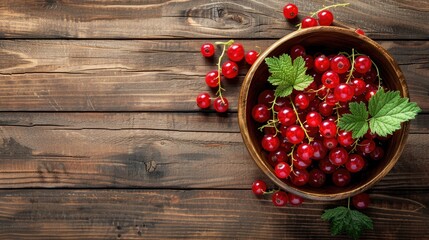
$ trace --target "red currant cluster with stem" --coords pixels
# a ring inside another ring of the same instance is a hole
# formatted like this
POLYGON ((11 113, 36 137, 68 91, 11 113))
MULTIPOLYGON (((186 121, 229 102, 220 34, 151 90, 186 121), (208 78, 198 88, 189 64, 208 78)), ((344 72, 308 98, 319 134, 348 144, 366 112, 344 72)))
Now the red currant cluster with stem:
MULTIPOLYGON (((217 69, 210 71, 206 74, 205 81, 210 88, 217 89, 213 105, 216 112, 222 113, 227 111, 229 107, 228 99, 221 94, 225 90, 222 86, 222 76, 227 79, 233 79, 237 77, 239 72, 239 68, 238 64, 244 59, 247 64, 252 65, 256 60, 259 55, 258 51, 252 50, 245 52, 244 47, 239 43, 235 43, 233 39, 226 42, 216 42, 215 44, 222 47, 222 51, 217 62, 217 69), (225 52, 229 60, 222 62, 225 55, 225 52)), ((199 94, 196 99, 197 106, 203 109, 209 108, 211 104, 210 94, 206 92, 199 94)), ((215 54, 215 46, 211 43, 206 43, 201 46, 200 53, 207 58, 212 58, 215 54)))
MULTIPOLYGON (((333 24, 334 19, 334 15, 329 9, 340 7, 344 7, 350 4, 348 3, 340 3, 342 4, 337 4, 324 7, 313 13, 308 16, 304 17, 298 25, 296 26, 300 29, 302 29, 317 26, 329 26, 333 24)), ((286 19, 290 21, 296 19, 298 15, 299 11, 298 7, 294 3, 289 3, 284 6, 283 10, 283 14, 286 19)), ((364 31, 358 28, 358 29, 354 30, 361 35, 365 35, 364 31)))
POLYGON ((342 130, 338 128, 337 124, 342 115, 350 112, 349 102, 363 102, 367 105, 369 100, 382 86, 378 68, 369 56, 357 53, 352 48, 350 53, 342 52, 326 55, 318 51, 314 54, 307 54, 307 49, 300 45, 295 45, 290 50, 291 59, 301 57, 305 59, 308 74, 314 79, 308 87, 302 91, 294 90, 290 96, 284 97, 276 97, 274 89, 264 89, 258 96, 257 102, 252 109, 252 119, 259 124, 259 130, 264 133, 260 140, 261 146, 265 153, 267 161, 273 166, 275 175, 280 179, 289 181, 296 186, 308 185, 317 188, 332 184, 339 187, 343 187, 349 184, 353 176, 361 174, 362 170, 382 159, 384 154, 385 137, 380 137, 368 131, 363 138, 354 139, 352 132, 342 130))

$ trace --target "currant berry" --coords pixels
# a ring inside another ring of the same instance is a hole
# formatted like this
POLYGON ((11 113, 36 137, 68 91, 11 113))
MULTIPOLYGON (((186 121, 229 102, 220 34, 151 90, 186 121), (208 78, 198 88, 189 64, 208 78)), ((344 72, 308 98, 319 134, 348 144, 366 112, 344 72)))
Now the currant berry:
POLYGON ((368 139, 364 139, 358 144, 357 149, 360 152, 368 154, 375 150, 376 146, 375 142, 372 140, 368 139))
POLYGON ((278 137, 277 136, 266 134, 268 135, 264 135, 262 139, 262 146, 266 151, 271 152, 277 150, 280 145, 280 142, 278 137))
POLYGON ((363 80, 359 78, 356 78, 351 81, 351 87, 352 87, 354 91, 354 95, 357 96, 361 95, 365 92, 366 88, 365 89, 366 84, 363 80))
POLYGON ((305 48, 301 45, 295 45, 293 46, 292 46, 290 51, 290 55, 292 59, 293 60, 300 56, 303 57, 306 55, 305 48))
POLYGON ((309 180, 309 174, 307 170, 303 169, 295 169, 291 172, 290 177, 291 183, 296 186, 302 186, 306 184, 309 180))
POLYGON ((320 187, 324 185, 326 180, 326 175, 322 170, 318 169, 312 169, 309 173, 309 180, 308 184, 313 187, 320 187))
POLYGON ((256 195, 262 195, 266 192, 267 186, 265 182, 261 180, 257 180, 253 182, 252 187, 252 192, 256 195))
POLYGON ((245 60, 249 65, 253 65, 253 64, 257 59, 259 55, 259 53, 257 51, 252 50, 248 51, 245 55, 245 60))
POLYGON ((235 78, 238 74, 238 67, 236 63, 232 61, 227 61, 222 64, 222 73, 226 78, 230 79, 235 78))
POLYGON ((365 32, 361 29, 359 28, 355 30, 355 32, 361 35, 365 35, 365 32))
POLYGON ((311 145, 306 143, 303 143, 299 145, 298 144, 297 153, 299 157, 300 158, 304 160, 308 160, 313 157, 314 153, 314 149, 311 145))
POLYGON ((318 109, 320 114, 324 116, 325 117, 332 115, 334 110, 333 111, 333 106, 330 105, 325 102, 321 102, 319 105, 318 109))
POLYGON ((369 101, 373 95, 374 96, 376 94, 377 90, 372 90, 368 91, 365 95, 366 102, 367 101, 369 101))
POLYGON ((280 207, 286 205, 288 201, 288 197, 286 193, 283 191, 278 191, 274 193, 273 193, 272 197, 272 201, 275 206, 280 207))
POLYGON ((302 20, 301 25, 301 27, 302 29, 316 26, 318 25, 318 23, 316 19, 312 17, 306 17, 302 20))
POLYGON ((381 160, 384 156, 384 151, 382 147, 378 146, 369 154, 369 155, 372 160, 377 160, 375 161, 381 160))
POLYGON ((273 151, 269 153, 268 158, 268 162, 274 167, 280 162, 286 162, 288 155, 287 157, 287 152, 285 148, 281 147, 280 147, 275 151, 273 151))
POLYGON ((285 5, 283 9, 283 14, 285 18, 291 20, 289 19, 294 19, 298 14, 298 7, 294 4, 290 3, 286 5, 285 5))
POLYGON ((350 62, 348 58, 341 54, 339 55, 337 55, 331 59, 330 66, 332 70, 333 71, 339 74, 342 74, 347 72, 350 68, 350 62))
POLYGON ((215 48, 213 44, 209 43, 206 43, 202 45, 200 50, 202 55, 205 57, 211 57, 213 56, 215 52, 215 48))
POLYGON ((322 76, 322 84, 327 88, 333 88, 337 87, 340 83, 340 79, 338 74, 336 72, 332 71, 326 71, 322 76))
POLYGON ((332 23, 334 19, 333 13, 328 10, 321 10, 323 11, 319 11, 317 15, 318 15, 318 22, 320 26, 330 26, 332 23))
POLYGON ((327 138, 331 138, 336 136, 337 131, 337 127, 335 123, 335 122, 325 120, 320 124, 319 129, 320 133, 323 137, 327 138))
POLYGON ((317 127, 321 124, 322 120, 322 117, 318 112, 312 111, 306 115, 306 120, 307 124, 311 127, 317 127))
POLYGON ((256 104, 252 109, 252 116, 255 121, 262 123, 268 121, 268 120, 270 117, 270 112, 267 106, 263 104, 256 104))
POLYGON ((280 123, 285 126, 290 126, 296 123, 297 119, 297 117, 293 109, 288 107, 284 107, 278 112, 277 117, 280 123))
POLYGON ((285 179, 289 177, 291 172, 291 167, 285 162, 279 162, 275 167, 275 171, 274 171, 276 176, 280 179, 285 179))
POLYGON ((227 111, 229 107, 229 104, 227 98, 223 97, 224 98, 217 97, 214 101, 214 108, 216 112, 222 113, 227 111))
POLYGON ((317 72, 322 73, 329 69, 330 65, 330 61, 329 58, 324 55, 318 55, 314 60, 314 68, 317 72))
POLYGON ((332 149, 329 153, 329 159, 333 165, 340 166, 346 163, 348 159, 348 153, 345 149, 341 147, 339 147, 332 149))
POLYGON ((332 181, 336 186, 343 187, 349 184, 351 179, 351 176, 349 171, 343 168, 339 168, 332 173, 332 181))
POLYGON ((210 95, 207 93, 202 93, 198 95, 196 99, 197 106, 203 109, 210 107, 211 102, 210 95))
POLYGON ((335 138, 323 138, 323 144, 326 148, 330 150, 336 147, 337 147, 338 143, 337 139, 335 138))
POLYGON ((367 73, 371 68, 372 64, 371 59, 367 56, 359 56, 355 58, 355 60, 354 67, 356 72, 363 74, 367 73))
POLYGON ((341 146, 346 147, 351 146, 353 144, 354 140, 352 136, 352 132, 351 131, 347 131, 342 130, 338 131, 338 134, 337 138, 338 142, 341 146))
POLYGON ((294 100, 295 104, 299 109, 303 110, 307 108, 309 106, 310 102, 310 101, 307 95, 302 93, 300 93, 296 95, 294 100))
POLYGON ((286 130, 286 136, 287 140, 293 144, 297 144, 303 141, 305 137, 305 133, 303 129, 300 126, 296 125, 290 125, 286 130))
POLYGON ((322 145, 324 144, 319 140, 315 140, 309 144, 313 145, 312 146, 314 150, 314 153, 312 159, 317 160, 319 160, 324 159, 328 152, 328 149, 322 145))
POLYGON ((334 106, 338 103, 338 99, 335 97, 334 93, 328 93, 328 94, 325 99, 325 101, 328 105, 333 106, 334 106))
POLYGON ((346 102, 350 101, 353 97, 354 95, 354 91, 352 87, 350 85, 341 83, 343 84, 338 85, 334 90, 334 95, 337 100, 341 102, 346 102))
POLYGON ((230 45, 227 50, 227 55, 229 59, 235 62, 237 62, 241 61, 244 57, 245 53, 244 48, 240 43, 234 43, 230 45))
POLYGON ((292 206, 298 206, 302 204, 304 200, 303 199, 303 198, 297 195, 290 193, 288 194, 289 202, 292 206))
POLYGON ((370 204, 370 198, 368 194, 366 193, 361 193, 352 197, 352 203, 354 207, 361 210, 364 209, 368 208, 370 204))
POLYGON ((308 160, 301 159, 294 151, 293 161, 293 165, 294 169, 305 169, 309 167, 311 165, 312 161, 311 159, 306 159, 308 160))
POLYGON ((280 112, 282 108, 287 107, 292 107, 291 103, 290 102, 289 98, 283 97, 278 97, 276 100, 276 102, 274 106, 274 109, 276 112, 280 112))
POLYGON ((305 66, 307 69, 308 70, 312 69, 314 65, 314 60, 312 56, 310 55, 306 55, 304 56, 305 66))
POLYGON ((214 88, 219 86, 218 71, 216 70, 212 70, 214 71, 211 71, 206 74, 205 81, 208 86, 214 88))
POLYGON ((327 174, 331 174, 336 170, 337 166, 333 165, 329 160, 329 158, 322 158, 324 159, 320 160, 318 165, 320 170, 327 174))
POLYGON ((258 103, 260 103, 266 105, 267 107, 271 107, 272 103, 274 100, 275 99, 274 92, 273 90, 265 90, 259 94, 258 97, 258 103))
POLYGON ((358 172, 362 170, 366 163, 364 159, 361 155, 355 154, 350 154, 349 158, 348 156, 348 160, 345 164, 346 169, 350 172, 354 173, 358 172))

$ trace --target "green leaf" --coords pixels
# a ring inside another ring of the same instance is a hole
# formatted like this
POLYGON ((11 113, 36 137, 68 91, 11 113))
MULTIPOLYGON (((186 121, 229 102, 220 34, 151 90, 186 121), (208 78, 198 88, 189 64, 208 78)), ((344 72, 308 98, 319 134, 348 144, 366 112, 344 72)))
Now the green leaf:
POLYGON ((265 61, 268 66, 268 69, 271 75, 269 76, 268 81, 274 86, 276 86, 275 95, 278 97, 285 97, 290 95, 294 89, 301 91, 303 90, 314 80, 312 76, 306 75, 306 71, 305 62, 303 58, 299 57, 292 61, 291 57, 287 54, 283 54, 278 57, 274 57, 266 58, 265 61))
POLYGON ((356 210, 352 210, 342 206, 339 207, 325 210, 321 217, 322 219, 331 223, 331 234, 334 236, 342 233, 346 233, 346 234, 354 239, 358 239, 363 231, 369 229, 373 229, 373 225, 372 221, 369 217, 362 213, 356 210))
POLYGON ((409 102, 409 99, 401 97, 399 91, 389 91, 385 93, 383 89, 379 89, 375 95, 370 98, 368 105, 368 110, 371 117, 369 121, 369 126, 372 132, 377 134, 381 136, 386 136, 401 128, 401 123, 415 118, 415 116, 422 110, 413 102, 409 102))
POLYGON ((346 131, 351 131, 352 133, 352 137, 356 139, 362 137, 368 130, 368 112, 364 103, 362 102, 358 103, 354 102, 350 102, 352 103, 349 103, 350 114, 345 114, 340 118, 338 123, 338 127, 346 131))

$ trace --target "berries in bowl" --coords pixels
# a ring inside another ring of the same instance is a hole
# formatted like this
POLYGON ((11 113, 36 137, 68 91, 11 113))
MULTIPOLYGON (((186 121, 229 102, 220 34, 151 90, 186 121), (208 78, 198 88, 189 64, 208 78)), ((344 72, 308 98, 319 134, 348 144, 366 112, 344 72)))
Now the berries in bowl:
POLYGON ((368 189, 388 173, 398 160, 404 148, 409 128, 408 120, 412 119, 420 110, 416 104, 408 101, 408 90, 403 74, 394 60, 380 45, 368 38, 353 31, 342 28, 321 26, 300 30, 290 34, 276 42, 260 55, 247 74, 241 88, 238 111, 239 124, 244 142, 250 154, 260 168, 276 185, 287 191, 305 198, 323 200, 333 200, 346 198, 355 195, 368 189))

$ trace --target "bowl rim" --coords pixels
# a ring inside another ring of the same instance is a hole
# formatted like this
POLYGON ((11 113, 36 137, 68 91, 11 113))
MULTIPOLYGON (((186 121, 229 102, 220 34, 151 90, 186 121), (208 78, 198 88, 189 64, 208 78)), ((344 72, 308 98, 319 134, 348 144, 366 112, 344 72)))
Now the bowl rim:
POLYGON ((339 32, 347 36, 360 39, 376 47, 391 64, 393 68, 397 69, 396 73, 402 88, 403 97, 409 97, 408 87, 407 87, 404 76, 398 65, 392 56, 383 47, 373 40, 366 36, 359 34, 352 30, 334 26, 318 26, 305 29, 301 29, 293 32, 283 37, 274 43, 261 53, 255 62, 248 71, 241 86, 238 102, 238 121, 242 137, 248 151, 256 164, 276 185, 284 190, 308 199, 317 200, 337 200, 347 198, 364 191, 368 189, 384 177, 394 166, 402 153, 406 143, 409 131, 409 121, 402 124, 403 131, 400 132, 398 148, 395 150, 400 154, 395 154, 388 164, 370 180, 364 184, 359 185, 355 187, 342 192, 326 194, 310 192, 306 192, 301 189, 287 184, 280 179, 276 177, 272 171, 272 167, 262 158, 253 144, 251 144, 252 140, 250 136, 248 126, 246 121, 247 117, 246 114, 247 98, 251 81, 256 71, 263 62, 266 57, 278 47, 290 39, 315 32, 339 32))

